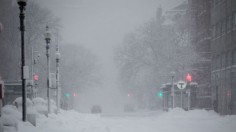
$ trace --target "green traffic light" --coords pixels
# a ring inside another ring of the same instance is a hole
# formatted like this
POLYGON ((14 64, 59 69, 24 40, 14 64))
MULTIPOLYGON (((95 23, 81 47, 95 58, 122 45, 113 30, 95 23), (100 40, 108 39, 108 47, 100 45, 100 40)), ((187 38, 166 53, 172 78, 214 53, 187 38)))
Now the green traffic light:
POLYGON ((161 92, 159 92, 158 95, 159 97, 163 97, 163 93, 161 92))
POLYGON ((69 95, 71 94, 67 93, 64 95, 68 98, 71 96, 69 95))

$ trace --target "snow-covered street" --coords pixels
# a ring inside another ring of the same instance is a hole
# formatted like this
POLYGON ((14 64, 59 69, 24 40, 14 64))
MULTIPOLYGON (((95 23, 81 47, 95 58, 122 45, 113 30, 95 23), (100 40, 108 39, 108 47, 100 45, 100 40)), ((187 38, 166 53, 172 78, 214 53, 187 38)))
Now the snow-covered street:
POLYGON ((0 0, 0 128, 0 132, 236 132, 236 0, 0 0))
POLYGON ((79 113, 75 111, 61 111, 61 114, 57 115, 52 114, 49 118, 43 116, 39 116, 37 120, 37 128, 28 123, 19 122, 19 132, 233 132, 236 128, 236 116, 220 116, 212 111, 198 110, 189 111, 189 112, 177 108, 168 112, 158 111, 160 112, 152 112, 148 114, 139 113, 135 113, 119 115, 103 115, 89 114, 79 113))

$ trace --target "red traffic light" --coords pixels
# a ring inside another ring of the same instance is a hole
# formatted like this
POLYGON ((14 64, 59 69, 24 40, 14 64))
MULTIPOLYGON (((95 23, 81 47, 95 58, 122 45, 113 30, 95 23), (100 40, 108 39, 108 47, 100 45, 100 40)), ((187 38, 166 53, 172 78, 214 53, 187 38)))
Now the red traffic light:
POLYGON ((187 74, 186 79, 189 83, 190 82, 192 81, 192 76, 189 74, 187 74))
POLYGON ((227 91, 227 96, 231 96, 231 94, 232 96, 231 91, 227 91))
POLYGON ((36 74, 34 74, 34 77, 33 77, 35 81, 38 81, 39 80, 39 76, 36 74))
POLYGON ((75 93, 73 93, 73 96, 76 97, 78 95, 75 93))
POLYGON ((129 93, 126 95, 129 97, 131 97, 131 94, 129 93))

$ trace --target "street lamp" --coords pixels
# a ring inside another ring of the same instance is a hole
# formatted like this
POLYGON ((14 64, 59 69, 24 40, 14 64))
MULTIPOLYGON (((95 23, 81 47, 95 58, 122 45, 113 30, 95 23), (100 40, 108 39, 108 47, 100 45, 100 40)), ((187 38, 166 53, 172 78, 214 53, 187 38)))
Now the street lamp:
POLYGON ((59 51, 59 47, 57 44, 56 51, 56 83, 57 97, 56 106, 57 104, 57 113, 59 113, 60 107, 60 96, 59 98, 60 94, 60 90, 59 75, 59 66, 60 56, 61 56, 59 51))
POLYGON ((20 24, 21 38, 21 72, 22 88, 22 120, 25 121, 26 121, 26 86, 25 88, 26 80, 26 74, 24 69, 26 69, 25 66, 25 53, 24 36, 25 27, 24 25, 25 13, 24 15, 25 7, 27 4, 27 0, 17 0, 17 2, 19 6, 20 12, 19 16, 20 20, 20 24))
POLYGON ((49 27, 47 25, 46 27, 46 31, 44 35, 46 42, 46 50, 47 64, 47 92, 48 106, 48 115, 50 112, 50 83, 49 85, 50 81, 49 78, 50 80, 50 55, 49 57, 50 53, 49 55, 50 48, 51 34, 49 31, 49 27))
POLYGON ((171 72, 172 86, 171 90, 172 100, 172 108, 176 107, 175 106, 175 95, 174 84, 174 80, 175 72, 173 71, 171 72))

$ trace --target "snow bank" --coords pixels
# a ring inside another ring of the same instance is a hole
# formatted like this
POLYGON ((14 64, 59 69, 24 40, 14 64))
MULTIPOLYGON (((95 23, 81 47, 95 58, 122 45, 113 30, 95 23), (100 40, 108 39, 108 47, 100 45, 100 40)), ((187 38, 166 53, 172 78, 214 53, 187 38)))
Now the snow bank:
POLYGON ((51 114, 48 118, 44 117, 40 117, 37 122, 38 126, 36 128, 23 123, 19 124, 19 132, 73 132, 77 131, 86 132, 233 132, 236 128, 235 121, 236 123, 236 116, 220 116, 212 111, 199 110, 185 111, 181 109, 177 108, 166 112, 160 112, 160 111, 155 114, 148 116, 128 116, 104 117, 97 114, 85 114, 79 113, 75 111, 63 111, 62 109, 60 115, 51 114))
POLYGON ((17 110, 16 106, 11 105, 7 105, 3 107, 2 110, 2 114, 5 115, 9 116, 13 116, 18 119, 20 120, 21 118, 21 113, 17 110))
MULTIPOLYGON (((33 108, 33 103, 28 97, 26 100, 27 114, 37 114, 37 113, 34 107, 33 108)), ((16 98, 13 102, 13 104, 17 107, 18 111, 22 111, 22 97, 20 97, 16 98)))
POLYGON ((12 131, 10 132, 14 131, 17 131, 18 127, 18 123, 17 123, 20 119, 21 121, 21 113, 17 110, 16 106, 11 105, 7 105, 3 107, 2 110, 2 115, 1 120, 3 123, 4 128, 5 132, 12 131))
MULTIPOLYGON (((48 108, 47 104, 47 100, 46 100, 42 98, 39 97, 35 98, 32 100, 33 104, 33 106, 37 112, 43 114, 47 113, 47 108, 48 110, 47 106, 48 108)), ((51 99, 50 101, 51 113, 56 113, 57 108, 56 105, 55 101, 51 99)))
POLYGON ((46 114, 47 112, 47 105, 46 100, 45 100, 42 98, 36 97, 38 98, 35 98, 32 100, 33 104, 34 107, 37 112, 42 114, 46 114))
MULTIPOLYGON (((7 105, 3 107, 2 112, 2 116, 0 119, 1 122, 2 120, 4 127, 4 131, 8 132, 17 131, 18 127, 18 123, 23 124, 24 124, 24 126, 32 127, 30 130, 31 132, 34 127, 31 124, 27 123, 24 122, 24 123, 21 122, 22 118, 22 97, 19 97, 14 100, 12 104, 14 105, 7 105)), ((28 117, 33 115, 37 115, 39 117, 37 118, 42 118, 46 116, 40 116, 47 114, 47 101, 42 98, 36 98, 31 101, 31 100, 27 98, 26 104, 27 108, 27 113, 28 117)), ((52 99, 51 102, 51 110, 54 112, 56 112, 56 106, 54 101, 52 99)), ((52 117, 56 115, 52 114, 51 114, 52 117)), ((30 118, 31 119, 35 120, 36 119, 30 118)))

